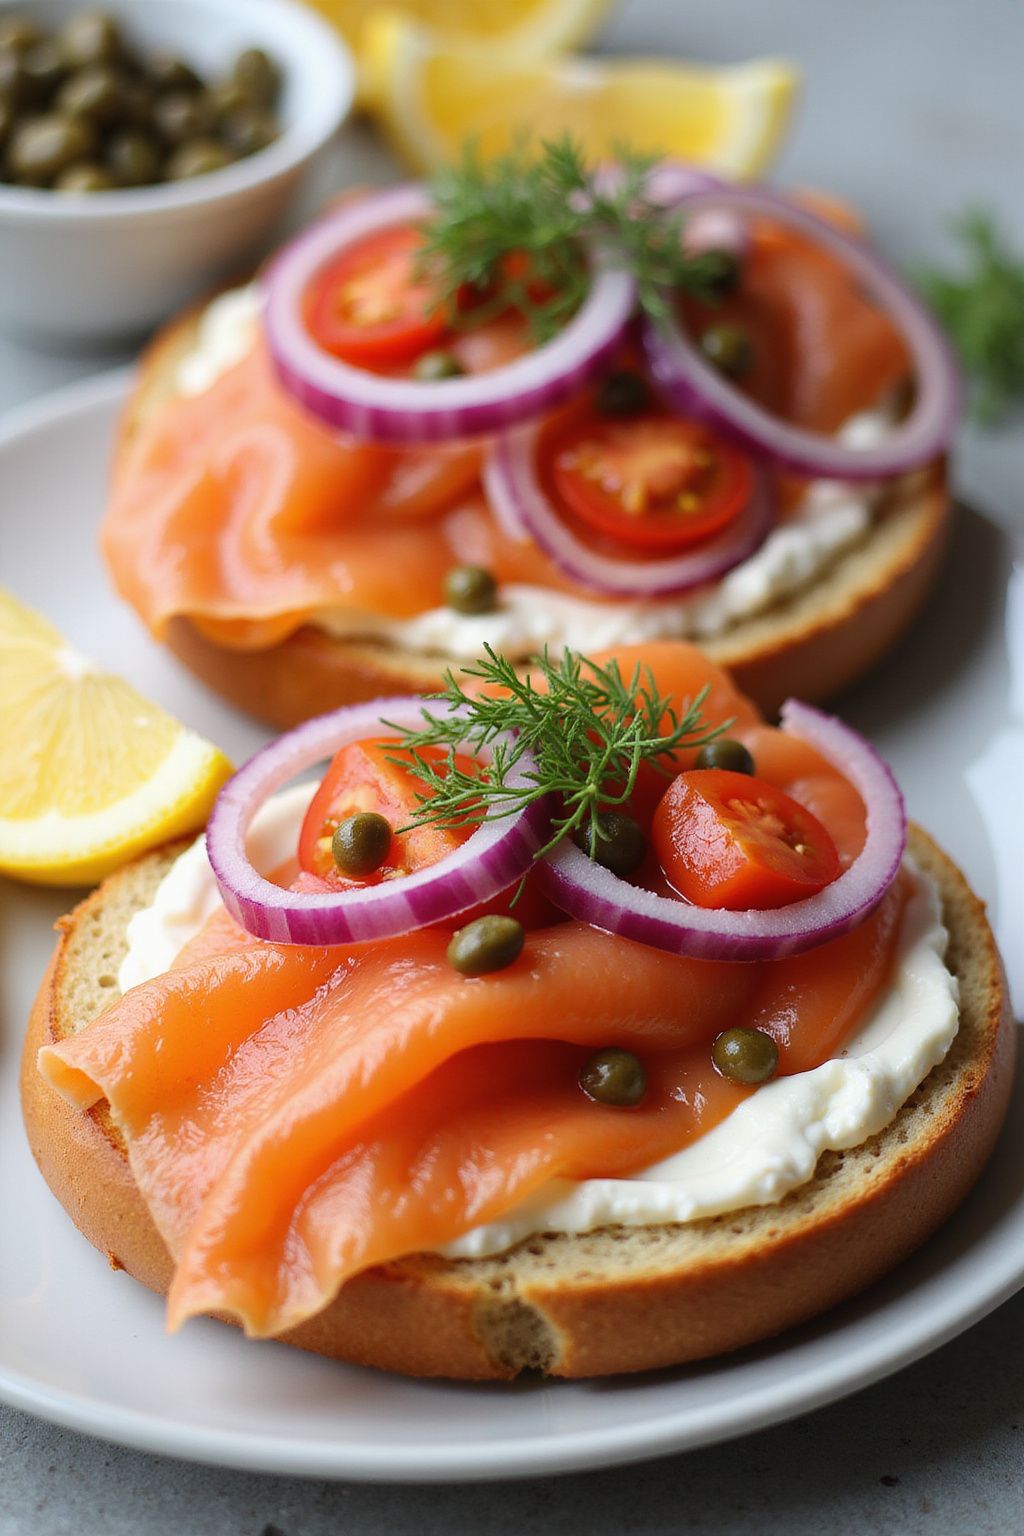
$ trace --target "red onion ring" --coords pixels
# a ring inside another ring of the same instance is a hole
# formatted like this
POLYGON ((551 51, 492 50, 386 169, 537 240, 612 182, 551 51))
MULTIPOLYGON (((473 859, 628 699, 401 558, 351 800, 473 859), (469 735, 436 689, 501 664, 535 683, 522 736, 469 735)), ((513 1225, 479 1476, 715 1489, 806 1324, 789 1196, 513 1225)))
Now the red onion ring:
POLYGON ((266 335, 282 386, 303 406, 328 425, 354 433, 360 438, 386 442, 440 442, 496 431, 547 412, 570 397, 602 370, 617 348, 631 316, 635 300, 635 282, 625 271, 598 270, 580 310, 552 341, 491 372, 429 383, 377 375, 334 358, 317 346, 302 320, 302 297, 311 279, 339 249, 381 228, 428 219, 433 205, 427 189, 413 185, 394 189, 338 209, 287 245, 274 261, 267 278, 266 335))
POLYGON ((867 814, 867 834, 861 853, 831 884, 813 896, 773 910, 732 911, 701 908, 633 886, 591 860, 572 841, 564 840, 540 864, 541 877, 549 897, 568 914, 599 928, 675 954, 726 961, 773 960, 814 948, 849 931, 873 911, 895 879, 905 851, 907 830, 903 798, 889 768, 867 741, 839 720, 791 699, 782 708, 782 725, 814 747, 844 775, 863 798, 867 814))
POLYGON ((708 362, 678 324, 645 321, 641 330, 650 371, 665 398, 677 412, 705 421, 763 459, 804 477, 855 481, 878 479, 906 472, 933 459, 946 449, 956 427, 961 395, 959 376, 950 348, 933 318, 894 270, 865 245, 794 202, 761 189, 726 187, 693 193, 680 199, 694 220, 710 210, 775 219, 820 244, 844 262, 900 327, 913 359, 919 387, 912 414, 873 449, 855 449, 781 420, 742 394, 708 362))
POLYGON ((600 554, 583 544, 546 495, 536 471, 536 451, 541 424, 532 423, 499 437, 484 463, 483 480, 488 502, 501 528, 520 540, 531 538, 567 576, 596 592, 615 596, 650 597, 676 595, 719 578, 759 549, 774 524, 774 490, 767 476, 755 466, 752 493, 746 507, 726 529, 697 548, 644 562, 600 554))
MULTIPOLYGON (((399 726, 418 730, 424 723, 424 700, 418 697, 384 699, 344 708, 309 721, 259 751, 222 787, 206 832, 208 857, 227 910, 251 935, 277 943, 325 946, 385 938, 442 922, 502 891, 528 871, 547 834, 550 810, 541 800, 505 818, 484 821, 461 847, 430 867, 405 877, 355 891, 299 892, 275 886, 255 870, 245 851, 246 832, 257 809, 271 794, 303 770, 328 757, 349 742, 398 736, 381 721, 382 714, 399 726)), ((533 769, 533 757, 524 751, 507 780, 519 785, 533 769)), ((443 718, 447 706, 437 705, 434 714, 443 718)))

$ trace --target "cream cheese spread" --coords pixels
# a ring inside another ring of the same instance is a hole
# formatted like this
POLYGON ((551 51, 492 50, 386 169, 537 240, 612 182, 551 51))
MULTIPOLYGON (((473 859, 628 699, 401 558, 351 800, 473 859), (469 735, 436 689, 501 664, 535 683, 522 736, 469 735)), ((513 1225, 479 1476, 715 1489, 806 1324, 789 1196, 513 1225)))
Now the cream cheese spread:
MULTIPOLYGON (((891 983, 839 1056, 816 1068, 767 1083, 697 1142, 632 1178, 552 1182, 499 1221, 473 1229, 443 1250, 448 1256, 469 1257, 498 1252, 537 1232, 583 1232, 609 1224, 640 1225, 687 1221, 777 1201, 810 1179, 822 1152, 856 1147, 883 1129, 922 1080, 946 1056, 958 1028, 958 984, 945 965, 947 938, 935 883, 907 860, 914 886, 903 917, 891 983)), ((133 916, 128 927, 128 951, 117 976, 122 991, 165 971, 219 902, 202 837, 179 857, 159 886, 151 905, 133 916)), ((270 868, 291 856, 314 786, 302 784, 274 796, 255 817, 249 841, 250 855, 259 867, 270 868)))
MULTIPOLYGON (((484 640, 516 661, 539 652, 545 646, 590 651, 663 639, 709 639, 723 634, 736 623, 759 614, 807 587, 867 535, 879 494, 878 487, 823 481, 811 483, 804 497, 752 555, 718 581, 679 597, 646 601, 583 599, 534 585, 503 585, 499 609, 482 617, 461 615, 444 605, 408 618, 396 618, 342 606, 319 611, 314 617, 316 626, 339 639, 379 640, 416 654, 468 660, 482 655, 484 640)), ((195 345, 178 363, 176 382, 180 394, 201 395, 250 349, 263 304, 259 287, 252 285, 225 293, 212 301, 201 317, 195 345)), ((879 442, 891 425, 890 413, 880 409, 854 415, 837 434, 840 443, 867 448, 879 442)))

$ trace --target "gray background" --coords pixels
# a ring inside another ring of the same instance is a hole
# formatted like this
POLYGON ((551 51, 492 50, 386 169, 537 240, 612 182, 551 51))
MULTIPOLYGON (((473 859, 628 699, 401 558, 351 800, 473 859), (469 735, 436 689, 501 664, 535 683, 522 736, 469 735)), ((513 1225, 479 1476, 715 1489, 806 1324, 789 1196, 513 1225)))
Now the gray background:
MULTIPOLYGON (((107 1446, 0 1409, 0 1536, 385 1536, 593 1532, 594 1536, 714 1531, 719 1536, 820 1536, 835 1532, 1016 1536, 1024 1531, 1024 1294, 926 1361, 840 1405, 730 1445, 642 1466, 556 1479, 477 1487, 385 1488, 300 1482, 193 1467, 107 1446)), ((1024 245, 1024 3, 1020 0, 704 0, 623 0, 603 42, 608 51, 678 54, 722 62, 773 52, 797 59, 805 76, 803 108, 779 169, 784 178, 831 187, 860 205, 891 256, 910 262, 949 252, 944 224, 971 202, 995 205, 1009 231, 1024 245)), ((963 496, 1004 521, 1017 513, 1024 455, 1019 422, 994 437, 966 432, 957 466, 963 496)), ((36 355, 0 339, 0 411, 120 359, 36 355)), ((325 172, 334 184, 387 172, 387 160, 362 131, 349 131, 325 172)))

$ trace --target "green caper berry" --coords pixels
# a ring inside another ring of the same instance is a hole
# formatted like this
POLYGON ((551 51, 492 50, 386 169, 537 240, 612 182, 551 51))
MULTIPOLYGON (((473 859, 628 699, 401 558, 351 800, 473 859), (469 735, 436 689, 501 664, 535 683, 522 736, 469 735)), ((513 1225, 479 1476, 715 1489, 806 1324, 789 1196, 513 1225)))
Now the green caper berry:
POLYGON ((159 91, 199 91, 202 87, 202 81, 193 69, 179 57, 170 54, 161 53, 153 56, 148 60, 145 67, 148 78, 159 91))
POLYGON ((93 193, 112 189, 117 185, 110 173, 103 167, 93 162, 80 162, 67 168, 58 177, 54 185, 57 191, 69 193, 93 193))
POLYGON ((50 96, 67 74, 67 65, 62 52, 56 44, 50 41, 43 41, 31 48, 22 58, 22 68, 32 99, 38 101, 43 100, 50 96))
POLYGON ((722 1032, 715 1038, 712 1048, 712 1060, 717 1071, 729 1080, 748 1086, 761 1084, 774 1077, 778 1064, 778 1048, 771 1036, 757 1029, 736 1027, 722 1032))
POLYGON ((81 66, 113 61, 122 54, 122 41, 117 23, 111 16, 97 12, 80 14, 71 18, 60 35, 60 46, 70 65, 81 66))
POLYGON ((738 287, 742 269, 740 260, 736 253, 725 249, 710 249, 700 254, 701 271, 704 295, 712 302, 718 302, 732 295, 738 287))
POLYGON ((449 352, 437 350, 425 353, 417 361, 414 368, 414 374, 417 380, 424 382, 437 382, 463 376, 464 370, 456 357, 449 352))
POLYGON ((154 105, 152 115, 153 125, 162 139, 171 146, 178 146, 203 137, 211 128, 211 115, 209 107, 205 100, 197 95, 180 92, 175 92, 160 97, 154 105))
POLYGON ((127 108, 121 80, 109 65, 95 65, 77 72, 63 86, 58 96, 58 109, 66 114, 87 119, 97 124, 106 126, 121 121, 127 108))
POLYGON ((522 924, 512 917, 492 914, 477 919, 455 932, 447 948, 447 957, 450 964, 465 977, 477 977, 507 968, 520 956, 525 940, 525 930, 522 924))
POLYGON ((732 379, 739 379, 745 376, 753 363, 753 348, 748 334, 740 327, 725 324, 708 328, 700 337, 700 348, 705 357, 719 372, 732 379))
POLYGON ((93 148, 93 136, 87 125, 77 119, 62 117, 54 114, 29 119, 14 130, 8 152, 8 162, 15 177, 29 184, 44 185, 50 182, 69 165, 89 157, 93 148))
POLYGON ((756 769, 754 758, 744 744, 734 738, 718 737, 701 748, 697 754, 696 765, 697 769, 719 769, 751 775, 755 775, 756 769))
POLYGON ((43 35, 39 27, 33 22, 23 17, 15 16, 0 20, 0 50, 18 54, 25 53, 43 40, 43 35))
POLYGON ((497 601, 497 584, 492 573, 483 567, 473 566, 459 566, 450 569, 445 578, 444 591, 446 604, 456 612, 466 615, 482 615, 493 611, 497 601))
POLYGON ((591 859, 620 877, 626 877, 638 869, 647 855, 648 845, 645 833, 633 818, 620 812, 603 812, 600 819, 601 835, 594 838, 590 823, 575 834, 575 841, 591 859))
POLYGON ((268 113, 252 109, 245 109, 234 114, 225 120, 222 127, 223 138, 235 153, 241 156, 247 156, 258 152, 274 142, 278 136, 278 127, 273 117, 268 113))
POLYGON ((211 86, 205 93, 205 100, 214 117, 220 122, 242 112, 253 110, 253 101, 237 82, 229 79, 211 86))
POLYGON ((231 77, 243 90, 251 101, 264 105, 272 104, 280 87, 280 70, 263 49, 253 48, 244 51, 237 57, 231 77))
POLYGON ((0 96, 13 107, 21 107, 26 105, 31 95, 31 88, 25 73, 21 57, 12 51, 0 49, 0 96))
POLYGON ((647 1092, 647 1077, 643 1064, 633 1053, 619 1048, 607 1048, 594 1054, 583 1066, 578 1080, 583 1092, 596 1102, 614 1107, 631 1108, 641 1103, 647 1092))
POLYGON ((336 865, 343 874, 355 877, 363 877, 376 871, 384 863, 389 851, 393 834, 391 825, 385 817, 375 812, 361 812, 349 816, 339 823, 332 837, 332 854, 336 865))
POLYGON ((211 139, 196 139, 180 146, 167 162, 166 173, 170 180, 188 179, 221 169, 231 163, 231 153, 225 146, 211 139))
POLYGON ((154 140, 147 134, 138 130, 126 130, 114 135, 106 145, 106 162, 111 174, 119 187, 131 187, 149 185, 160 179, 160 152, 154 140))
POLYGON ((600 414, 611 417, 628 417, 640 414, 649 407, 651 396, 649 385, 641 375, 631 370, 621 369, 609 374, 602 382, 598 389, 595 403, 600 414))

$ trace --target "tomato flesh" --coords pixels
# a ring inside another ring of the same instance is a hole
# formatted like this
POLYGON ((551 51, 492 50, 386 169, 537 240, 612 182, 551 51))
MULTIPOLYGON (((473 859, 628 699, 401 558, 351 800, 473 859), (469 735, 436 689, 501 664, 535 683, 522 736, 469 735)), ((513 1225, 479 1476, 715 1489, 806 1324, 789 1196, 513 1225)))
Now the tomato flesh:
POLYGON ((840 873, 840 858, 828 830, 805 808, 774 785, 750 775, 720 769, 700 769, 680 774, 667 789, 652 819, 652 842, 664 873, 676 891, 696 906, 732 910, 777 908, 819 892, 840 873))
POLYGON ((544 466, 558 501, 588 527, 628 544, 649 549, 679 548, 705 540, 727 526, 746 506, 752 489, 752 469, 747 456, 698 423, 650 412, 623 420, 602 418, 595 410, 543 445, 544 466))
POLYGON ((449 328, 438 303, 439 295, 431 281, 420 273, 417 265, 424 238, 412 225, 398 225, 356 240, 324 267, 311 284, 307 299, 307 325, 318 346, 344 361, 369 368, 409 364, 426 350, 437 346, 449 328))

